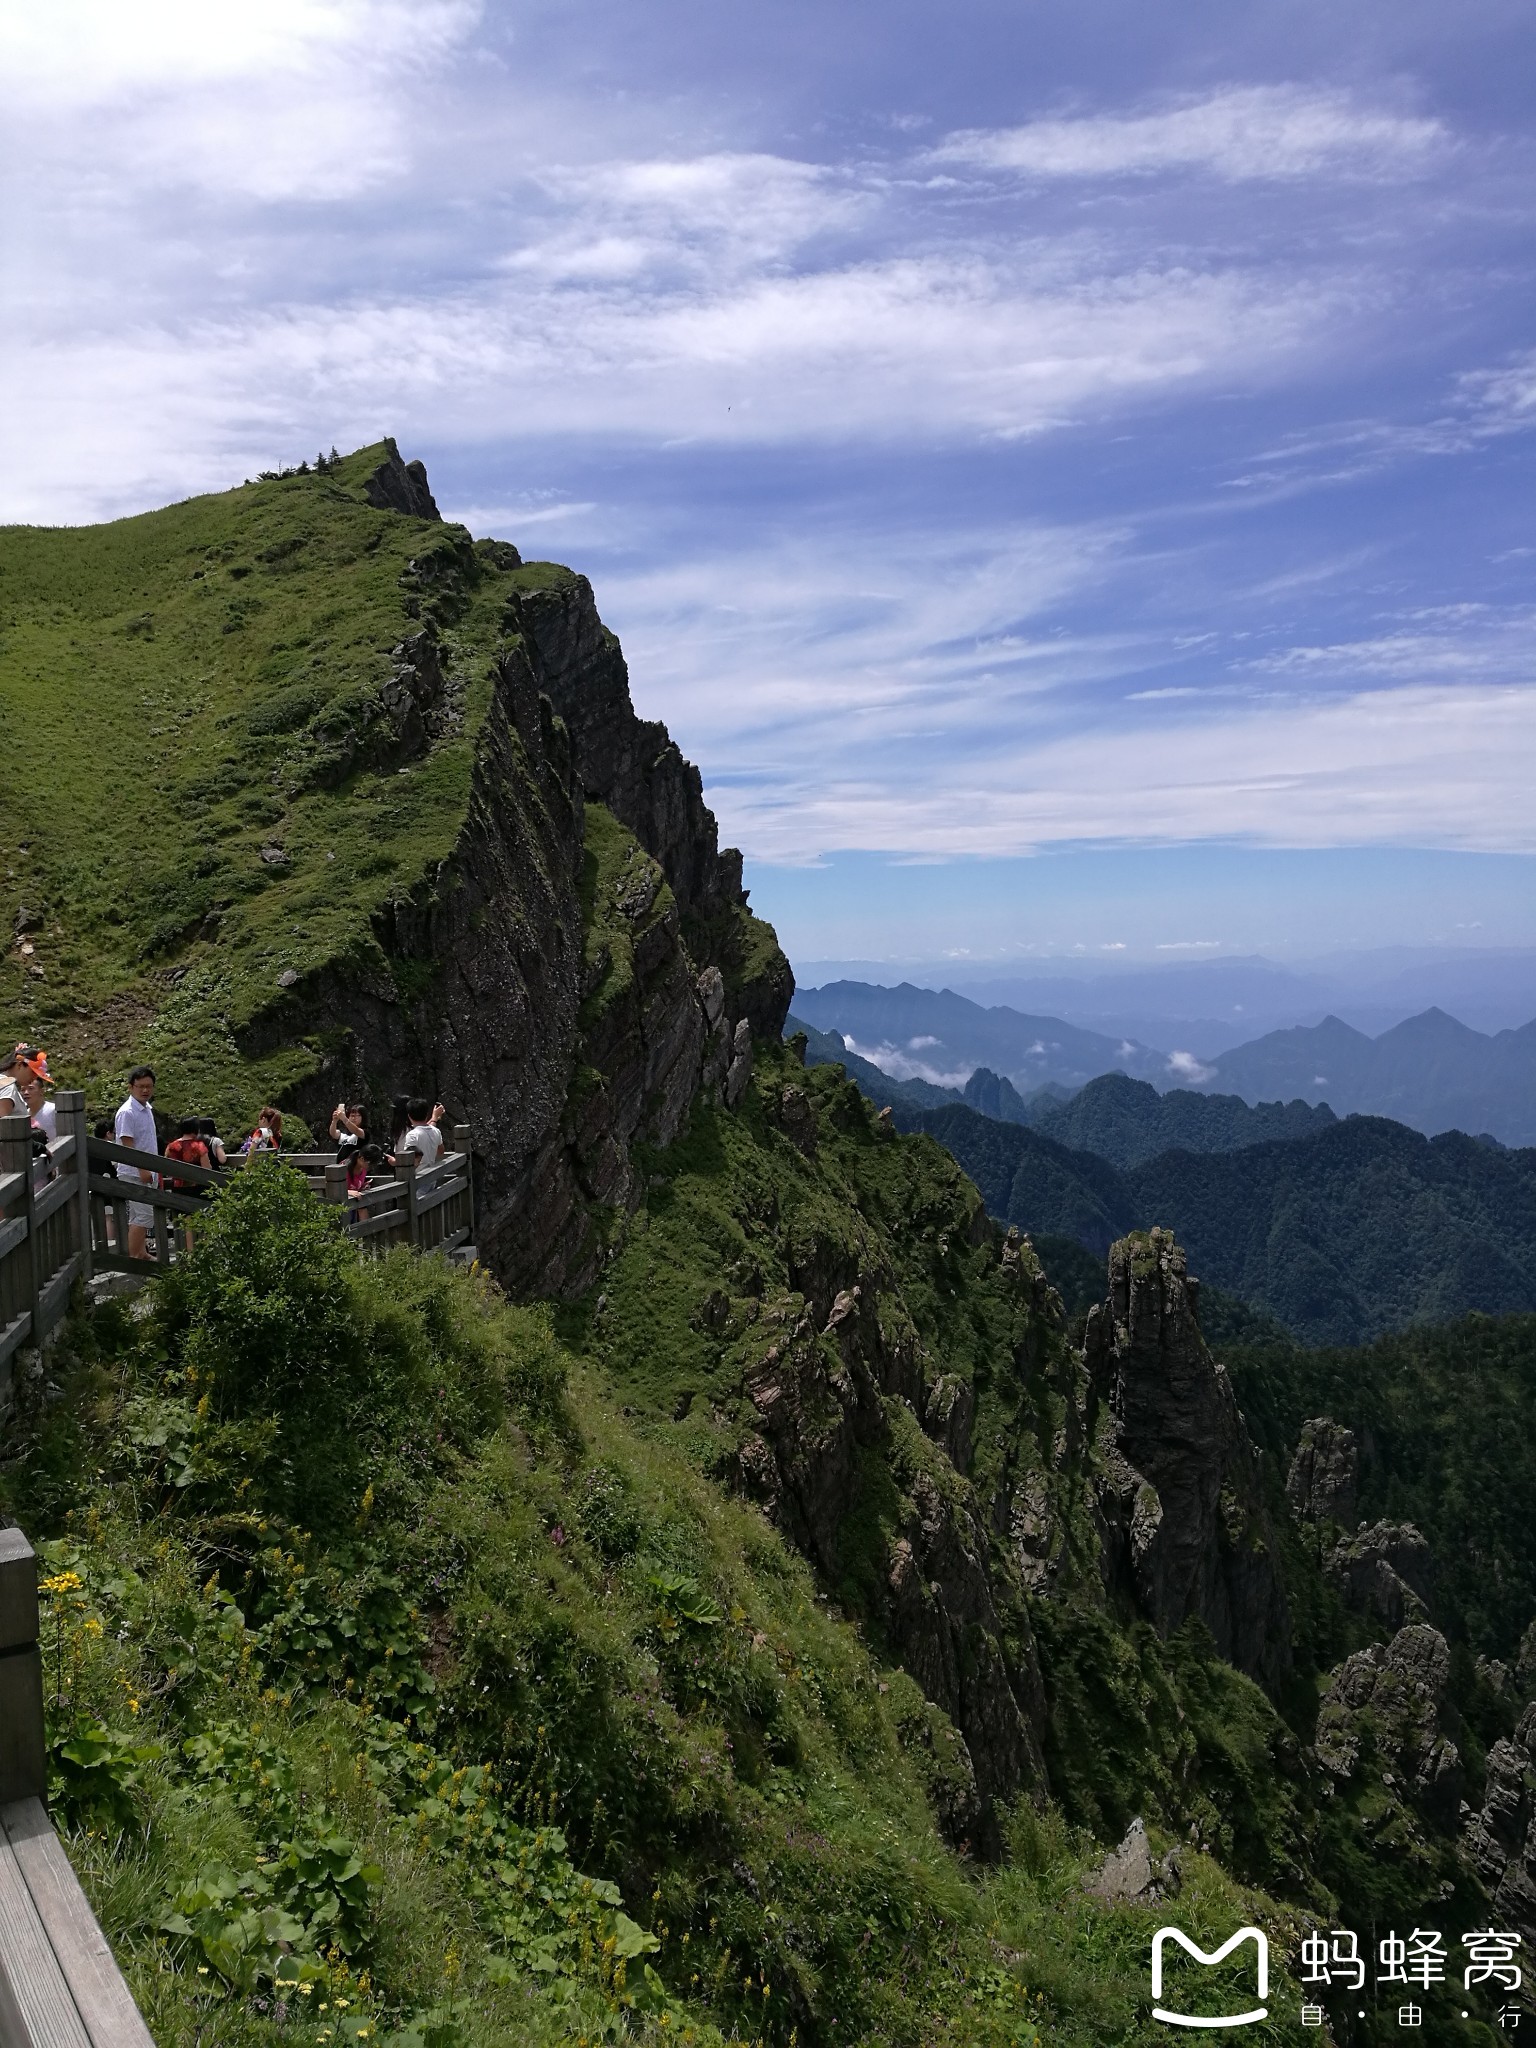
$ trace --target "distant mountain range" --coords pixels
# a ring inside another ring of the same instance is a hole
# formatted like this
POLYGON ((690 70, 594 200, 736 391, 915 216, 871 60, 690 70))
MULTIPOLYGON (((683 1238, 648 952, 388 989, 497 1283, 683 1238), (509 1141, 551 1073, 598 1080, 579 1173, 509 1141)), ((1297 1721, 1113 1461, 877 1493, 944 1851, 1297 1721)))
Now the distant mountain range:
POLYGON ((839 1033, 817 1031, 792 1014, 785 1031, 804 1030, 808 1043, 807 1064, 839 1063, 878 1106, 920 1112, 958 1102, 991 1119, 1026 1126, 1071 1149, 1088 1152, 1126 1169, 1177 1147, 1203 1154, 1310 1134, 1337 1122, 1330 1107, 1298 1100, 1250 1105, 1240 1097, 1180 1089, 1162 1093, 1149 1083, 1118 1073, 1100 1076, 1073 1093, 1050 1084, 1023 1098, 1006 1077, 978 1067, 961 1089, 941 1088, 922 1079, 897 1083, 871 1062, 849 1051, 839 1033))
POLYGON ((874 963, 796 962, 801 982, 815 986, 847 980, 887 986, 900 979, 935 988, 949 987, 981 1006, 1005 1005, 1026 1014, 1053 1017, 1112 1038, 1128 1038, 1165 1052, 1183 1048, 1204 1060, 1273 1030, 1315 1025, 1332 1013, 1372 1037, 1428 1008, 1441 1007, 1479 1031, 1492 1034, 1536 1017, 1536 948, 1396 947, 1332 954, 1297 965, 1255 955, 1126 964, 1083 958, 1043 961, 1010 973, 952 961, 896 975, 874 963))
MULTIPOLYGON (((1373 1037, 1331 1015, 1315 1025, 1273 1031, 1203 1061, 1177 1048, 1167 1053, 1130 1038, 1116 1039, 1052 1017, 981 1005, 955 992, 842 982, 796 991, 796 1015, 821 1031, 841 1034, 851 1052, 907 1088, 921 1082, 958 1101, 979 1067, 1009 1082, 1022 1104, 1044 1089, 1075 1091, 1097 1075, 1116 1074, 1153 1083, 1160 1090, 1234 1095, 1247 1103, 1325 1104, 1339 1117, 1355 1112, 1390 1117, 1428 1134, 1457 1129, 1517 1146, 1536 1144, 1536 1022, 1486 1035, 1434 1007, 1373 1037)), ((1043 1108, 1022 1113, 1022 1120, 1046 1129, 1043 1108)))
POLYGON ((1028 1127, 987 1118, 962 1103, 933 1110, 894 1109, 897 1124, 934 1135, 979 1186, 991 1214, 1037 1235, 1068 1237, 1098 1253, 1130 1228, 1170 1225, 1189 1252, 1192 1268, 1219 1288, 1267 1310, 1308 1343, 1358 1343, 1386 1331, 1476 1311, 1536 1310, 1536 1150, 1504 1151, 1455 1132, 1431 1139, 1386 1119, 1353 1116, 1302 1136, 1220 1151, 1168 1150, 1125 1170, 1028 1127))
POLYGON ((1456 1129, 1490 1134, 1511 1145, 1536 1144, 1536 1022, 1489 1036, 1471 1029, 1435 1007, 1372 1039, 1333 1016, 1316 1026, 1274 1032, 1216 1057, 1208 1086, 1227 1088, 1249 1100, 1261 1095, 1295 1096, 1311 1103, 1327 1102, 1339 1113, 1354 1111, 1391 1117, 1428 1132, 1456 1129))
POLYGON ((1171 1085, 1180 1075, 1169 1056, 1139 1043, 1076 1027, 1056 1017, 1028 1015, 1007 1007, 985 1008, 949 990, 935 991, 904 983, 889 989, 856 982, 838 982, 819 989, 798 990, 793 1004, 796 1016, 819 1029, 840 1033, 851 1050, 899 1081, 917 1079, 958 1090, 978 1066, 1006 1075, 1022 1095, 1049 1083, 1072 1089, 1103 1073, 1115 1070, 1171 1085))

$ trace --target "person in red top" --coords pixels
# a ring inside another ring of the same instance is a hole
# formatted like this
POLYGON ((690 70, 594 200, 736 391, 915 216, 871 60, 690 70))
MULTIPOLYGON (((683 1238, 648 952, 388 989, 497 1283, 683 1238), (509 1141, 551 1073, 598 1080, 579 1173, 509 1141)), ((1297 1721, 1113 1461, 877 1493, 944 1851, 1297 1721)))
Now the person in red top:
MULTIPOLYGON (((212 1166, 212 1157, 206 1140, 201 1131, 201 1120, 196 1117, 184 1117, 179 1122, 177 1135, 166 1147, 164 1157, 207 1169, 212 1166)), ((187 1182, 173 1177, 169 1184, 173 1191, 205 1200, 207 1195, 207 1184, 187 1182)), ((190 1221, 183 1229, 183 1238, 186 1249, 190 1253, 192 1246, 190 1221)))

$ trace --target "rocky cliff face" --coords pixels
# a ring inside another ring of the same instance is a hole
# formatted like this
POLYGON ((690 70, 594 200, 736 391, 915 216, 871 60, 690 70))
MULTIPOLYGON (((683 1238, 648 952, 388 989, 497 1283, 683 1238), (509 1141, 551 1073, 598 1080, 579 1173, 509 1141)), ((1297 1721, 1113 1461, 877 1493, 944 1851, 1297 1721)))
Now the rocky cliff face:
POLYGON ((1536 1707, 1527 1708, 1512 1738, 1496 1741, 1489 1752, 1486 1782, 1480 1810, 1468 1816, 1466 1842, 1469 1856, 1498 1916, 1497 1925, 1520 1933, 1528 1952, 1536 1943, 1536 1707))
POLYGON ((1107 1530, 1106 1563, 1113 1581, 1132 1587, 1137 1604, 1167 1633, 1194 1616, 1208 1627, 1224 1659, 1267 1685, 1274 1687, 1290 1664, 1290 1622, 1274 1536, 1262 1498, 1257 1457, 1223 1367, 1212 1358, 1201 1335, 1196 1308, 1199 1291, 1171 1234, 1156 1230, 1120 1241, 1109 1253, 1109 1299, 1089 1315, 1086 1358, 1109 1417, 1100 1439, 1103 1474, 1099 1490, 1107 1530))
MULTIPOLYGON (((620 645, 600 622, 587 579, 549 570, 546 580, 508 594, 463 829, 439 871, 375 920, 379 956, 302 991, 308 1022, 349 1045, 342 1072, 332 1060, 296 1104, 321 1125, 340 1086, 367 1085, 375 1097, 429 1091, 453 1107, 473 1104, 481 1256, 515 1292, 567 1297, 585 1290, 601 1268, 605 1214, 633 1207, 640 1194, 630 1155, 637 1140, 664 1146, 677 1136, 701 1087, 739 1100, 750 1068, 752 1034, 779 1036, 794 983, 771 932, 749 913, 738 852, 721 849, 699 776, 659 724, 635 716, 620 645)), ((397 651, 368 748, 405 762, 421 756, 455 710, 440 646, 484 567, 517 567, 517 551, 500 542, 473 547, 450 527, 408 567, 421 626, 397 651)), ((403 463, 391 442, 387 459, 363 486, 371 503, 420 518, 438 519, 422 465, 403 463)), ((267 1030, 292 1028, 275 1013, 267 1030)), ((260 1029, 243 1050, 260 1051, 260 1029)))
MULTIPOLYGON (((1045 1716, 1044 1690, 1022 1590, 994 1554, 982 1502, 969 1479, 974 1388, 927 1355, 893 1270, 872 1231, 852 1238, 820 1231, 798 1242, 788 1276, 804 1309, 753 1362, 744 1381, 756 1424, 738 1452, 741 1482, 833 1584, 854 1579, 861 1607, 886 1651, 948 1716, 963 1739, 966 1793, 951 1800, 951 1834, 984 1844, 992 1803, 1045 1788, 1040 1738, 1045 1716), (894 1479, 879 1511, 871 1508, 871 1472, 894 1479), (850 1519, 860 1526, 859 1549, 850 1540, 850 1519)), ((798 1150, 815 1151, 815 1114, 803 1090, 790 1083, 771 1099, 771 1115, 798 1150)), ((973 1203, 966 1227, 979 1245, 990 1229, 979 1201, 973 1203)))

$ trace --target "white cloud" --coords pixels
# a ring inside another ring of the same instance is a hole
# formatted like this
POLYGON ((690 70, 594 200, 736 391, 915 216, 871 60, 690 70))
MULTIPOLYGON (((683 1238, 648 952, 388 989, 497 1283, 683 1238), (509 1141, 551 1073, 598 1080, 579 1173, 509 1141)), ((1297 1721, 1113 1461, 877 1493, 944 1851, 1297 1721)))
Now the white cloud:
POLYGON ((1469 372, 1460 379, 1459 396, 1471 410, 1476 430, 1483 435, 1517 431, 1536 426, 1536 349, 1499 368, 1469 372))
POLYGON ((1496 609, 1484 603, 1464 603, 1421 609, 1396 630, 1371 637, 1328 644, 1293 646, 1251 659, 1240 665, 1255 672, 1323 680, 1333 677, 1379 676, 1410 681, 1457 678, 1524 681, 1530 678, 1536 656, 1536 608, 1521 606, 1496 609))
POLYGON ((51 0, 46 9, 11 0, 0 9, 0 58, 11 92, 36 108, 93 111, 182 84, 200 89, 265 76, 300 79, 328 71, 337 60, 422 63, 462 36, 480 17, 478 0, 224 0, 215 8, 196 0, 138 0, 129 8, 110 0, 51 0))
POLYGON ((858 1044, 845 1030, 843 1037, 848 1051, 871 1062, 894 1080, 901 1081, 920 1079, 939 1087, 962 1088, 970 1077, 971 1069, 941 1070, 913 1057, 910 1053, 887 1042, 874 1046, 858 1044))
POLYGON ((1217 1070, 1200 1062, 1197 1057, 1186 1051, 1175 1050, 1168 1057, 1167 1064, 1170 1074, 1182 1081, 1198 1083, 1210 1080, 1217 1070))
POLYGON ((1199 169, 1229 180, 1286 180, 1327 174, 1371 177, 1396 176, 1448 144, 1447 132, 1435 121, 1373 109, 1339 93, 1294 86, 1235 87, 1148 112, 1043 118, 1015 128, 962 131, 931 151, 932 160, 1016 172, 1037 178, 1101 179, 1199 169))
POLYGON ((1326 293, 1241 274, 1148 273, 1065 282, 1033 275, 1027 263, 930 257, 724 282, 719 288, 644 294, 606 285, 531 290, 524 280, 484 282, 437 299, 286 308, 188 319, 60 323, 36 300, 4 344, 7 388, 29 394, 8 476, 11 516, 60 516, 59 497, 93 475, 103 488, 143 494, 170 468, 199 481, 269 459, 283 443, 369 440, 385 429, 415 439, 613 436, 737 445, 864 439, 912 444, 1039 434, 1084 407, 1097 410, 1221 378, 1265 376, 1304 345, 1327 317, 1326 293), (91 460, 69 462, 71 438, 91 460))
POLYGON ((213 8, 190 0, 150 0, 127 8, 102 0, 55 0, 47 7, 0 6, 0 71, 7 77, 12 174, 26 176, 32 156, 68 192, 93 193, 109 214, 155 187, 195 188, 204 200, 217 195, 307 202, 353 196, 407 172, 412 160, 410 111, 427 78, 458 49, 480 16, 477 0, 228 0, 213 8))
POLYGON ((1176 729, 1094 728, 1039 740, 1024 725, 1001 737, 987 759, 925 760, 921 780, 872 779, 848 756, 805 764, 786 756, 759 762, 752 781, 716 782, 710 792, 726 833, 760 858, 796 860, 812 849, 856 848, 997 858, 1066 843, 1171 845, 1205 838, 1281 847, 1399 845, 1536 853, 1536 823, 1529 804, 1529 763, 1536 758, 1536 687, 1394 687, 1330 700, 1229 708, 1176 729))

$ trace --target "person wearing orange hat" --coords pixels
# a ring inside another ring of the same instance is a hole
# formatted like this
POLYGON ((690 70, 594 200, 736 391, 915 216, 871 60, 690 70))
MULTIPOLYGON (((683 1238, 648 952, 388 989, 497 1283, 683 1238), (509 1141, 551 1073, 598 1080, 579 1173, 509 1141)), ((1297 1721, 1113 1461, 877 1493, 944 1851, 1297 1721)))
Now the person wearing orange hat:
POLYGON ((16 1048, 14 1073, 18 1088, 33 1124, 44 1132, 50 1144, 57 1138, 57 1120, 56 1105, 48 1096, 54 1084, 46 1052, 23 1044, 16 1048))

